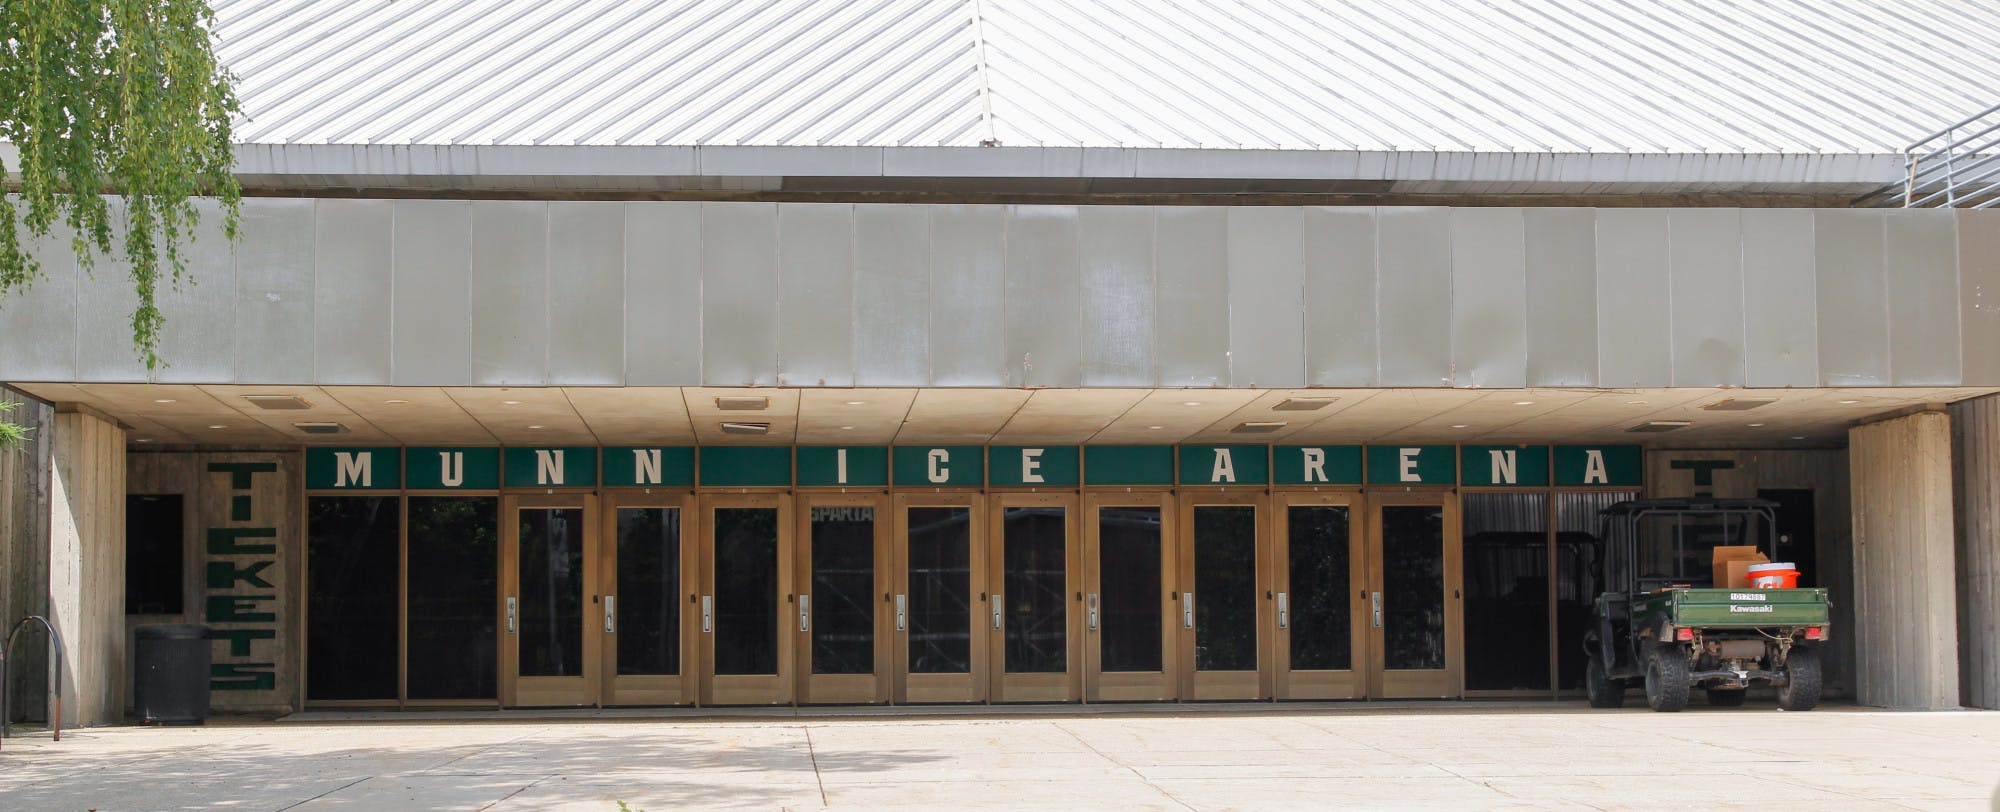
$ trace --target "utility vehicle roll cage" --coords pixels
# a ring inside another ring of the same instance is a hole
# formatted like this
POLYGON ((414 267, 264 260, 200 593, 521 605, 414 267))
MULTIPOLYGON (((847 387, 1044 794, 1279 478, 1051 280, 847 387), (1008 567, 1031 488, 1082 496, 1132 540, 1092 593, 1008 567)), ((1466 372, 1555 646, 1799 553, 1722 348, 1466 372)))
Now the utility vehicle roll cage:
POLYGON ((1754 499, 1672 498, 1618 502, 1600 511, 1600 537, 1604 539, 1603 573, 1606 592, 1631 594, 1675 585, 1712 586, 1707 551, 1718 545, 1756 545, 1775 560, 1776 501, 1754 499), (1673 525, 1672 571, 1641 571, 1642 562, 1638 556, 1642 529, 1653 517, 1673 517, 1679 519, 1693 516, 1709 522, 1675 521, 1673 525), (1720 525, 1721 538, 1689 539, 1690 528, 1713 528, 1720 525), (1732 529, 1729 517, 1743 517, 1732 529), (1750 521, 1761 517, 1761 525, 1750 521))

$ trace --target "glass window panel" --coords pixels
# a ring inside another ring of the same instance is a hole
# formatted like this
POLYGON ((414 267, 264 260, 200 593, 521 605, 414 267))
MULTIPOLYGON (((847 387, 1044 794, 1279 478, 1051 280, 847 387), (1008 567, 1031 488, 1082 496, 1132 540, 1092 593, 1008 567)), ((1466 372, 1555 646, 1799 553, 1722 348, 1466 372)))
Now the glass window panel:
POLYGON ((1435 506, 1386 506, 1381 508, 1383 553, 1385 662, 1388 669, 1399 670, 1443 669, 1445 656, 1443 508, 1435 506))
POLYGON ((498 498, 490 496, 450 497, 414 496, 408 499, 408 571, 407 690, 411 700, 444 699, 492 699, 496 697, 496 645, 498 626, 498 498))
POLYGON ((399 499, 392 497, 311 497, 307 504, 307 700, 396 700, 397 694, 398 599, 400 550, 399 499))
POLYGON ((963 507, 910 507, 907 514, 909 588, 907 613, 909 669, 912 673, 970 673, 971 576, 970 509, 963 507))
POLYGON ((622 675, 671 675, 680 673, 681 511, 674 508, 622 508, 617 511, 616 608, 617 674, 622 675))
POLYGON ((585 534, 582 508, 534 508, 518 510, 519 628, 519 673, 523 676, 581 676, 583 653, 584 552, 585 534))
POLYGON ((1291 669, 1298 670, 1348 670, 1352 668, 1352 616, 1350 558, 1350 514, 1347 506, 1292 506, 1288 512, 1288 554, 1291 669))
POLYGON ((1256 603, 1257 595, 1255 542, 1256 536, 1255 508, 1250 506, 1199 506, 1194 508, 1196 670, 1213 671, 1253 671, 1257 669, 1256 603))
POLYGON ((1066 553, 1067 538, 1066 511, 1061 507, 1005 507, 1003 517, 1004 668, 1007 673, 1059 673, 1067 671, 1066 594, 1067 590, 1066 553))
POLYGON ((1585 665, 1583 641, 1593 622, 1595 601, 1602 589, 1602 569, 1603 543, 1599 535, 1599 511, 1619 502, 1638 499, 1637 491, 1611 491, 1607 492, 1576 492, 1556 494, 1556 600, 1558 685, 1565 689, 1582 689, 1585 665))
POLYGON ((716 508, 714 514, 715 593, 714 597, 715 673, 722 675, 775 675, 777 671, 778 510, 771 508, 716 508))
POLYGON ((182 495, 128 495, 126 509, 125 614, 180 614, 183 610, 183 583, 185 548, 184 503, 182 495))
POLYGON ((1098 510, 1098 529, 1100 600, 1100 636, 1102 669, 1107 672, 1162 672, 1162 610, 1161 554, 1162 510, 1157 507, 1105 507, 1098 510))
POLYGON ((1547 493, 1467 492, 1461 499, 1466 688, 1473 690, 1548 689, 1548 574, 1547 493))
POLYGON ((874 672, 875 600, 874 509, 866 506, 814 507, 811 512, 811 672, 817 674, 869 674, 874 672))

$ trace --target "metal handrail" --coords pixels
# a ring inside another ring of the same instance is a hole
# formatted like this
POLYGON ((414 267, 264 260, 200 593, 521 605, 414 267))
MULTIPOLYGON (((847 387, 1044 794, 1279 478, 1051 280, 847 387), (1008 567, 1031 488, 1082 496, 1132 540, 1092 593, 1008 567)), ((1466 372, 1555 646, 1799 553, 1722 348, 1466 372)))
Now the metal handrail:
POLYGON ((1855 199, 1855 206, 1917 208, 1921 207, 1970 208, 1984 209, 2000 205, 2000 184, 1992 180, 1994 173, 1990 166, 2000 159, 2000 103, 1956 122, 1908 145, 1904 150, 1907 157, 1905 176, 1901 181, 1876 189, 1855 199))
POLYGON ((53 741, 60 741, 61 730, 62 690, 61 670, 63 658, 63 651, 60 636, 47 618, 39 615, 30 615, 16 624, 6 637, 5 647, 0 647, 0 740, 11 734, 11 722, 8 706, 8 683, 9 669, 6 652, 14 649, 15 636, 32 622, 39 622, 46 631, 54 654, 54 677, 52 695, 53 709, 49 716, 53 731, 53 741))

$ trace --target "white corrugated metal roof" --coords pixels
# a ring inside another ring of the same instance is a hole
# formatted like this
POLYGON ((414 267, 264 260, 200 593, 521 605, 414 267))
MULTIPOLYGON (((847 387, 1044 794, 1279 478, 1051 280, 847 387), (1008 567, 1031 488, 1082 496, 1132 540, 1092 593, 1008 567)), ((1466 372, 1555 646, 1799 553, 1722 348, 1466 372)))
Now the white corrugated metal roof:
POLYGON ((237 137, 261 144, 970 146, 992 137, 1007 146, 1474 152, 1886 153, 1994 102, 2000 83, 2000 3, 1949 0, 1227 0, 222 0, 216 4, 222 58, 237 75, 245 114, 237 137))

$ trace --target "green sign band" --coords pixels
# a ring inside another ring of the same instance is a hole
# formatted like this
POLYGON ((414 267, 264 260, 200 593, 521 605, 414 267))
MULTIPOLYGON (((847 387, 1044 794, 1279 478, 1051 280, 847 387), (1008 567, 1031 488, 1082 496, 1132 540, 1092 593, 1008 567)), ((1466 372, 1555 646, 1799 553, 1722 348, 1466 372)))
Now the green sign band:
POLYGON ((414 447, 406 450, 405 455, 408 488, 415 490, 490 490, 499 488, 500 456, 498 448, 460 448, 414 447))
POLYGON ((1461 473, 1461 484, 1474 487, 1487 486, 1503 487, 1514 486, 1540 487, 1549 485, 1549 447, 1536 445, 1497 446, 1460 446, 1461 473))
POLYGON ((797 486, 878 487, 887 485, 889 472, 888 449, 884 447, 832 447, 802 446, 797 448, 796 462, 797 486))
POLYGON ((963 487, 976 487, 984 484, 984 447, 975 445, 934 447, 924 446, 897 446, 892 451, 894 483, 899 486, 963 487))
POLYGON ((401 488, 402 468, 402 449, 390 447, 340 449, 312 448, 306 451, 306 487, 312 489, 395 490, 401 488))
POLYGON ((597 483, 597 448, 591 447, 536 448, 532 447, 509 447, 504 450, 504 483, 510 488, 594 487, 597 483))
POLYGON ((1082 451, 1084 480, 1087 485, 1137 486, 1164 486, 1174 484, 1175 462, 1175 447, 1162 445, 1158 446, 1085 446, 1082 451))
POLYGON ((1276 446, 1272 450, 1273 470, 1273 483, 1283 485, 1360 485, 1363 481, 1363 446, 1276 446))
POLYGON ((1367 483, 1371 485, 1452 485, 1457 483, 1456 449, 1451 446, 1390 445, 1386 446, 1367 446, 1366 451, 1366 465, 1367 483))
POLYGON ((1077 446, 993 446, 988 449, 988 485, 999 487, 1074 486, 1080 484, 1079 452, 1077 446))
POLYGON ((691 447, 608 447, 603 450, 603 481, 607 487, 691 487, 695 481, 695 450, 691 447))
POLYGON ((1268 447, 1252 445, 1232 445, 1228 446, 1180 446, 1178 482, 1182 484, 1203 485, 1259 485, 1268 483, 1268 447))

